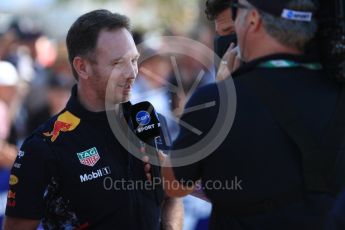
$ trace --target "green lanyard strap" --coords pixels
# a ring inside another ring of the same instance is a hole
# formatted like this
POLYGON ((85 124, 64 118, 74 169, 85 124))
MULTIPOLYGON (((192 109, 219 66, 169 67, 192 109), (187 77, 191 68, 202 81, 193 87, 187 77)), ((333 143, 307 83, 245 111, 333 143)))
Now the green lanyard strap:
POLYGON ((267 61, 263 63, 260 64, 259 67, 268 68, 286 68, 301 67, 306 68, 312 70, 318 70, 322 69, 322 65, 319 63, 300 63, 292 61, 284 60, 270 60, 272 61, 267 61))

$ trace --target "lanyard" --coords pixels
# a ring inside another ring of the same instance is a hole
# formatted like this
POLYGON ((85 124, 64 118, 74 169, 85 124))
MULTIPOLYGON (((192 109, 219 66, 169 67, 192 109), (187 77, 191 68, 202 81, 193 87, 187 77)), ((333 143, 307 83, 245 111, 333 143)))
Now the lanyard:
POLYGON ((299 63, 294 61, 284 60, 270 60, 272 61, 267 61, 265 62, 260 64, 259 67, 268 68, 286 68, 301 67, 306 68, 312 70, 318 70, 322 69, 322 65, 319 63, 299 63))

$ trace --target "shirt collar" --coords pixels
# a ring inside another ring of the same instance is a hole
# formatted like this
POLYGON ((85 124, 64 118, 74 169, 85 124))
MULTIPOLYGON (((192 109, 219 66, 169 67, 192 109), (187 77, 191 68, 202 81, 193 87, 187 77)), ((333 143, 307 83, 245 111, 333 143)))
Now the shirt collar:
POLYGON ((308 63, 318 61, 313 58, 307 57, 304 55, 299 55, 289 54, 279 53, 277 54, 269 55, 255 59, 251 61, 244 64, 234 72, 232 74, 233 77, 237 77, 242 75, 253 70, 255 68, 262 63, 272 60, 285 60, 292 61, 300 63, 308 63))
POLYGON ((101 119, 102 120, 106 120, 107 118, 106 111, 97 112, 93 112, 86 109, 80 102, 77 95, 78 90, 77 88, 77 84, 72 87, 71 95, 68 102, 66 106, 66 110, 70 111, 73 114, 81 118, 82 119, 93 120, 97 119, 97 120, 101 119))

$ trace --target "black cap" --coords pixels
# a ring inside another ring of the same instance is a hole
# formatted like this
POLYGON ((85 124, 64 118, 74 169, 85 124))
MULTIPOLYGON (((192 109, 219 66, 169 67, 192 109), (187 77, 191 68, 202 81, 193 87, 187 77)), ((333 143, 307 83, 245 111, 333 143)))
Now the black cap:
POLYGON ((272 15, 290 20, 299 21, 311 21, 313 13, 312 11, 302 11, 290 9, 288 7, 289 2, 291 2, 291 0, 246 0, 250 3, 255 7, 260 10, 264 12, 272 15))

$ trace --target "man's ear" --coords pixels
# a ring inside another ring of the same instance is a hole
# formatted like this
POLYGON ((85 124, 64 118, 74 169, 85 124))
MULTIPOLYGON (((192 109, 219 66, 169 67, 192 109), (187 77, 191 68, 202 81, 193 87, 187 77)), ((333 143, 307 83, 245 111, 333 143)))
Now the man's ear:
POLYGON ((87 79, 90 75, 91 74, 90 65, 89 67, 90 63, 88 62, 84 58, 77 56, 73 59, 73 66, 75 70, 78 74, 80 78, 87 79))
POLYGON ((254 31, 258 31, 261 27, 262 22, 261 17, 258 11, 256 10, 251 10, 250 13, 249 18, 250 30, 254 31))

